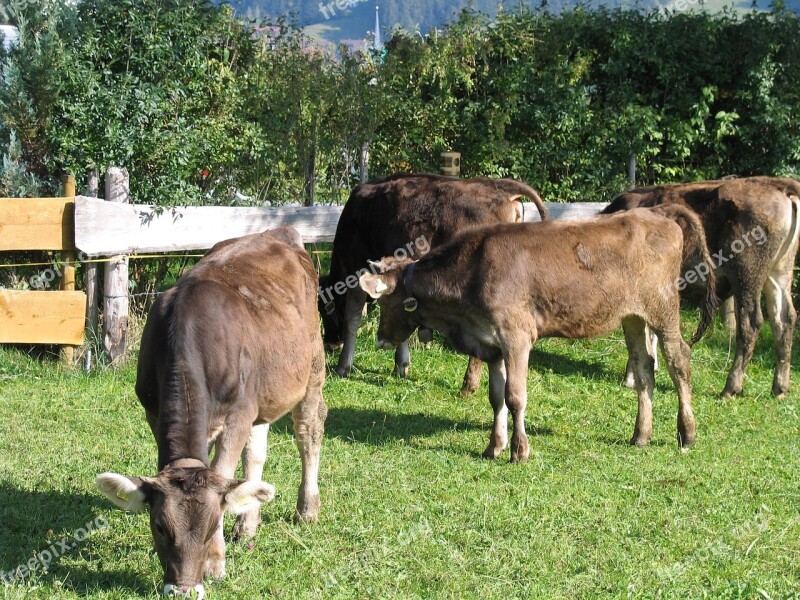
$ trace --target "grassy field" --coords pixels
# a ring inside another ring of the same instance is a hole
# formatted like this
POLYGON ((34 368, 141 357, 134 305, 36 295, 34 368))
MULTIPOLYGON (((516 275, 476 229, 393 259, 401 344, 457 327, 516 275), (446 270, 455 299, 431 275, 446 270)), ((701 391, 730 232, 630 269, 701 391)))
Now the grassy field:
MULTIPOLYGON (((253 542, 228 546, 228 579, 209 585, 211 598, 655 598, 800 598, 800 419, 797 400, 800 381, 793 375, 794 392, 781 402, 771 398, 771 339, 764 333, 748 375, 745 397, 726 402, 718 399, 730 358, 730 336, 720 326, 693 351, 694 408, 698 423, 698 444, 688 452, 679 451, 675 442, 677 398, 664 371, 657 378, 653 442, 646 450, 629 446, 636 406, 634 393, 619 386, 626 356, 621 335, 593 341, 545 340, 538 345, 530 360, 528 425, 532 457, 525 465, 510 465, 507 452, 496 463, 480 459, 492 423, 485 382, 476 396, 464 399, 457 394, 466 361, 436 343, 412 349, 412 375, 407 381, 391 378, 391 353, 373 350, 374 316, 360 334, 355 373, 350 380, 328 379, 324 392, 330 409, 321 471, 322 511, 318 526, 294 526, 291 521, 300 466, 288 418, 273 427, 265 478, 278 488, 277 500, 263 509, 264 525, 253 542)), ((83 374, 5 348, 0 355, 0 571, 7 573, 35 558, 31 574, 0 585, 0 598, 104 598, 155 597, 161 588, 161 569, 152 551, 147 515, 129 515, 112 508, 94 488, 94 475, 107 469, 128 474, 154 474, 156 449, 133 391, 134 367, 83 374), (40 566, 48 552, 57 555, 46 570, 40 566)))

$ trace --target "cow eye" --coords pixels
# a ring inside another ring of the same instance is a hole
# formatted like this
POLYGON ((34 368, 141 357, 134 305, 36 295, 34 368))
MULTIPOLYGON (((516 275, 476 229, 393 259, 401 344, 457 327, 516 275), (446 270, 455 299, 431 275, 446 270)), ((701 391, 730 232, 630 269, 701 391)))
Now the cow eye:
POLYGON ((166 534, 164 527, 159 523, 155 523, 155 530, 158 535, 164 537, 166 534))

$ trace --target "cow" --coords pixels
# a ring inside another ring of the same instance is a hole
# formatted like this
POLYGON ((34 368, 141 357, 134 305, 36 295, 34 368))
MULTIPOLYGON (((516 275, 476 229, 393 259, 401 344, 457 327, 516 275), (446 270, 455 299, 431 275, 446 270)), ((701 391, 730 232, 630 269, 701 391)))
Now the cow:
MULTIPOLYGON (((340 377, 347 377, 352 369, 357 332, 367 297, 358 285, 358 275, 369 266, 368 261, 391 255, 419 258, 460 231, 470 227, 503 222, 516 222, 524 220, 523 205, 515 200, 525 197, 535 204, 542 220, 546 219, 546 210, 537 191, 525 183, 509 179, 474 178, 464 179, 428 174, 397 174, 356 186, 352 191, 339 220, 334 241, 329 275, 320 279, 319 305, 324 327, 324 339, 328 349, 344 343, 335 371, 340 377)), ((396 350, 394 373, 402 377, 407 376, 411 359, 405 339, 396 350)), ((480 376, 481 362, 470 359, 462 393, 471 392, 480 376)))
MULTIPOLYGON (((773 396, 781 397, 789 391, 792 339, 796 318, 791 292, 792 279, 800 229, 798 214, 800 183, 786 178, 753 177, 747 178, 656 186, 635 189, 618 196, 602 212, 608 214, 631 208, 672 204, 685 206, 696 212, 701 219, 717 270, 718 294, 723 299, 734 297, 736 319, 736 354, 721 394, 723 398, 729 398, 742 393, 744 376, 752 356, 763 321, 761 306, 762 292, 766 299, 767 315, 773 330, 777 357, 772 389, 773 396)), ((702 292, 703 281, 687 282, 682 292, 687 298, 702 292)), ((690 274, 693 268, 691 261, 684 266, 690 274)))
POLYGON ((197 265, 154 303, 145 325, 138 365, 136 392, 158 446, 158 474, 154 477, 130 477, 108 472, 97 476, 97 486, 114 505, 133 512, 149 509, 152 535, 164 573, 164 594, 204 595, 203 578, 225 576, 224 512, 235 514, 234 539, 253 536, 260 522, 260 505, 273 499, 275 489, 261 480, 266 455, 268 426, 290 411, 302 464, 302 478, 294 518, 303 523, 317 520, 320 504, 318 484, 319 455, 327 410, 321 394, 325 375, 325 358, 316 305, 317 274, 296 230, 283 227, 218 243, 197 265), (244 480, 233 479, 240 455, 243 463, 244 480), (215 445, 214 461, 209 464, 210 445, 215 445))
MULTIPOLYGON (((661 346, 679 398, 678 442, 683 448, 694 444, 696 427, 691 404, 689 347, 681 336, 679 318, 680 301, 676 285, 681 269, 683 233, 676 221, 653 210, 641 209, 612 216, 576 221, 493 225, 467 231, 415 262, 386 257, 380 262, 381 273, 361 275, 360 287, 379 302, 381 310, 377 346, 389 349, 404 340, 419 326, 441 332, 457 350, 489 363, 489 399, 494 411, 494 423, 484 458, 496 459, 507 445, 507 412, 512 414, 511 461, 525 461, 530 454, 524 424, 527 399, 527 376, 529 353, 537 339, 549 337, 584 338, 607 334, 622 325, 634 363, 638 396, 638 413, 631 443, 646 446, 652 435, 653 358, 648 351, 645 332, 647 324, 661 336, 661 346)), ((711 290, 695 339, 699 339, 710 320, 716 304, 711 290)), ((703 244, 702 227, 691 211, 682 209, 703 244)))

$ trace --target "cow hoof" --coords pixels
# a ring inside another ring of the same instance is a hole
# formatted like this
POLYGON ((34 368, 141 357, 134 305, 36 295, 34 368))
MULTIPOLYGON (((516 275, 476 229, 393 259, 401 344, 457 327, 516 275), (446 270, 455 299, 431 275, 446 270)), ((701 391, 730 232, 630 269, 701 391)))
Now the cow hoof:
POLYGON ((477 387, 474 387, 465 382, 462 386, 459 392, 461 396, 466 397, 471 396, 476 390, 477 392, 477 387))
POLYGON ((487 459, 493 460, 497 458, 503 452, 503 448, 489 446, 482 454, 482 458, 487 459))
POLYGON ((512 452, 510 462, 513 463, 523 463, 527 462, 529 457, 528 453, 524 453, 520 452, 518 453, 512 452))
POLYGON ((687 449, 691 447, 695 444, 695 435, 688 435, 684 436, 679 433, 677 437, 678 444, 679 448, 683 449, 687 449))
POLYGON ((777 399, 780 400, 784 399, 789 390, 788 391, 788 386, 778 385, 774 385, 772 391, 773 396, 777 399))
POLYGON ((737 385, 728 383, 724 388, 720 396, 724 400, 728 400, 732 399, 736 396, 742 394, 743 388, 741 384, 737 385))
POLYGON ((238 541, 251 538, 255 536, 261 520, 259 514, 257 519, 251 519, 244 517, 237 518, 232 531, 232 537, 233 541, 238 541))
POLYGON ((299 524, 314 524, 318 522, 318 513, 309 513, 303 514, 296 512, 293 518, 294 523, 299 524))
POLYGON ((637 447, 644 448, 649 444, 651 437, 652 436, 648 435, 634 433, 634 434, 630 441, 630 444, 637 447))
POLYGON ((303 494, 301 490, 297 503, 293 520, 297 524, 304 523, 314 523, 318 522, 318 518, 320 507, 320 498, 318 494, 303 494))
POLYGON ((409 373, 409 366, 408 364, 400 366, 396 364, 393 371, 393 375, 402 378, 407 378, 409 373))
POLYGON ((351 367, 339 367, 337 366, 334 371, 339 377, 344 378, 348 378, 351 372, 351 367))

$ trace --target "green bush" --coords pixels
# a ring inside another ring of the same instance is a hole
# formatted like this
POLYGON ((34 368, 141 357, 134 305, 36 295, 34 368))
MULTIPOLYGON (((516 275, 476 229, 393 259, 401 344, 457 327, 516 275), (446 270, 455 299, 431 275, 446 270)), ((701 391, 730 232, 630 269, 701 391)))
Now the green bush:
POLYGON ((237 20, 229 7, 204 0, 85 0, 75 5, 46 0, 35 3, 20 2, 8 11, 20 29, 20 44, 0 56, 0 149, 8 147, 13 135, 19 143, 18 162, 30 175, 51 186, 62 172, 73 172, 80 180, 87 169, 121 165, 129 170, 134 201, 159 205, 309 201, 313 189, 317 201, 341 202, 358 179, 360 148, 369 142, 372 177, 400 171, 437 171, 442 150, 462 151, 464 175, 514 176, 540 187, 548 200, 606 200, 626 186, 625 166, 630 153, 638 157, 641 182, 677 181, 737 174, 799 174, 800 19, 778 7, 771 13, 671 13, 579 8, 556 15, 541 10, 499 14, 494 20, 468 9, 447 28, 424 35, 400 30, 393 32, 382 53, 315 50, 291 22, 266 23, 254 33, 253 23, 237 20))

